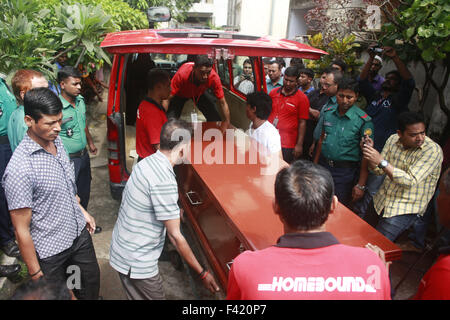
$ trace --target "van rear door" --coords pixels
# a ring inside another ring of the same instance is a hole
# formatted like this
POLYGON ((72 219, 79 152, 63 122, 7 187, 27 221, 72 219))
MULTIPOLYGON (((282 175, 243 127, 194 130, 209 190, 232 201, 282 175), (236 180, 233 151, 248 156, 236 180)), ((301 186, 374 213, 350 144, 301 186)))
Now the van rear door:
MULTIPOLYGON (((213 30, 186 30, 164 29, 162 30, 134 30, 111 33, 106 36, 101 45, 105 50, 114 55, 108 97, 107 120, 107 133, 109 157, 108 163, 110 178, 111 191, 114 198, 118 199, 131 171, 130 164, 128 165, 130 149, 127 142, 127 133, 130 137, 125 111, 126 105, 126 94, 124 89, 127 79, 127 64, 135 56, 141 54, 179 54, 192 55, 205 54, 217 61, 227 61, 231 67, 231 59, 236 56, 245 56, 254 57, 254 61, 258 64, 259 70, 262 70, 261 57, 283 57, 311 59, 318 59, 326 52, 301 43, 289 40, 278 40, 268 37, 261 37, 241 35, 237 33, 213 30)), ((238 92, 233 96, 244 104, 243 95, 238 92)), ((260 84, 264 75, 259 71, 255 75, 260 84)), ((231 93, 235 90, 231 87, 231 93)))

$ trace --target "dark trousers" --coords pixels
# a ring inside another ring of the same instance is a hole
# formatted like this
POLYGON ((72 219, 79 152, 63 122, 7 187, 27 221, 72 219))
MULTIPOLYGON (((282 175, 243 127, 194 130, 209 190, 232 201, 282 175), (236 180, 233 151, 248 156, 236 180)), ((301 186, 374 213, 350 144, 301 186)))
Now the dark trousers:
POLYGON ((80 204, 87 210, 88 205, 90 196, 91 182, 92 176, 91 178, 91 174, 90 159, 87 151, 83 156, 71 158, 74 164, 75 172, 75 177, 77 189, 77 193, 80 198, 80 204))
POLYGON ((91 236, 85 227, 79 237, 75 239, 72 246, 68 249, 56 255, 43 259, 39 259, 40 266, 45 277, 50 281, 54 280, 66 282, 69 289, 72 289, 77 299, 84 300, 98 300, 99 296, 100 282, 100 271, 91 236), (78 283, 81 286, 77 287, 78 283))
MULTIPOLYGON (((207 121, 221 121, 221 115, 217 112, 215 104, 211 97, 209 97, 207 93, 203 93, 198 100, 198 106, 197 104, 198 109, 202 112, 205 117, 207 121)), ((186 98, 175 96, 171 99, 168 109, 167 114, 167 118, 176 118, 176 119, 180 118, 184 105, 190 98, 186 98)))
POLYGON ((358 177, 359 171, 359 167, 357 166, 350 168, 338 168, 329 166, 327 162, 321 157, 319 160, 319 164, 329 170, 333 178, 334 185, 335 189, 335 194, 340 202, 349 208, 351 203, 352 197, 352 190, 356 183, 358 177))
MULTIPOLYGON (((12 224, 10 215, 7 203, 4 189, 2 184, 0 182, 0 245, 2 246, 14 239, 14 230, 12 224)), ((0 144, 0 179, 2 178, 5 171, 7 165, 12 155, 12 152, 9 143, 4 144, 0 144)))
POLYGON ((290 164, 295 160, 293 154, 294 148, 282 148, 282 152, 283 160, 290 164))

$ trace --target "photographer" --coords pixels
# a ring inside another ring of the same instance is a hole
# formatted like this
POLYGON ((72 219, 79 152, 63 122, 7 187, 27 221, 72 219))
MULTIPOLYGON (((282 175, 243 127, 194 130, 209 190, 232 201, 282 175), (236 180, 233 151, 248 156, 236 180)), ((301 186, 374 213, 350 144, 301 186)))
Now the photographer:
MULTIPOLYGON (((411 74, 404 63, 401 61, 396 52, 392 47, 382 47, 379 45, 373 45, 368 48, 369 58, 363 68, 359 78, 360 90, 362 95, 367 99, 368 105, 365 111, 372 119, 374 127, 374 148, 380 153, 388 138, 398 130, 397 117, 402 112, 409 111, 408 105, 415 86, 415 82, 411 74), (370 71, 374 62, 375 56, 380 54, 385 57, 389 57, 395 63, 397 70, 392 70, 387 73, 385 77, 385 81, 381 84, 381 91, 376 91, 373 87, 369 79, 370 71)), ((370 173, 367 183, 367 191, 363 199, 352 208, 361 216, 364 217, 367 207, 373 196, 377 191, 383 181, 384 176, 375 176, 370 173)))
POLYGON ((238 90, 242 92, 244 94, 248 94, 254 92, 254 79, 252 71, 252 65, 250 59, 246 59, 243 64, 243 73, 240 75, 235 77, 233 83, 234 87, 238 90))

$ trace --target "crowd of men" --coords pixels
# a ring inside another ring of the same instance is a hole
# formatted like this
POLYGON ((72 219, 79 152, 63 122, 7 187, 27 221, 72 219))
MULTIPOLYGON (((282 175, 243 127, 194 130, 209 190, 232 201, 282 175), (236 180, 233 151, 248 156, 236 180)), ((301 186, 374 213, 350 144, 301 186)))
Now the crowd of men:
MULTIPOLYGON (((322 74, 315 88, 315 73, 296 58, 286 67, 282 58, 264 59, 267 92, 248 90, 246 114, 251 123, 247 133, 264 147, 264 154, 282 158, 290 165, 276 174, 274 212, 283 224, 285 233, 275 246, 256 252, 245 252, 235 259, 229 273, 228 299, 392 299, 388 269, 375 251, 343 245, 323 227, 329 215, 334 213, 338 201, 350 208, 391 241, 396 241, 402 233, 419 222, 426 223, 423 217, 432 215, 435 197, 443 226, 448 227, 450 187, 448 169, 449 155, 444 153, 439 145, 426 136, 425 122, 422 116, 407 109, 415 84, 411 74, 392 48, 384 47, 383 54, 394 62, 397 70, 388 72, 385 79, 378 74, 383 60, 370 49, 368 59, 357 79, 347 75, 345 62, 336 59, 322 74), (359 282, 369 265, 380 269, 379 285, 359 282), (317 279, 303 285, 315 290, 291 289, 303 279, 317 279), (270 289, 261 284, 277 282, 280 290, 270 289), (361 95, 367 103, 361 107, 361 95), (348 283, 336 283, 347 277, 348 283), (350 290, 337 290, 346 285, 350 290)), ((97 149, 86 125, 86 108, 81 92, 81 74, 73 67, 62 67, 58 73, 58 96, 48 88, 47 80, 38 71, 19 70, 12 80, 14 97, 0 80, 1 107, 0 124, 2 173, 0 236, 2 250, 8 255, 22 258, 33 281, 42 278, 59 283, 65 279, 67 266, 76 265, 81 269, 81 286, 72 290, 77 299, 99 299, 100 274, 90 234, 101 231, 87 210, 91 182, 89 152, 96 155, 97 149)), ((158 263, 167 237, 210 292, 217 292, 219 288, 212 274, 200 264, 180 230, 181 210, 178 205, 178 189, 173 167, 187 156, 190 141, 182 139, 190 134, 178 134, 180 141, 171 140, 175 131, 190 133, 190 127, 179 118, 186 101, 191 99, 209 122, 223 120, 205 90, 210 89, 218 100, 225 126, 230 123, 230 113, 220 79, 208 57, 200 55, 181 66, 173 78, 164 70, 152 69, 147 76, 147 95, 138 107, 136 121, 136 148, 139 158, 125 187, 110 246, 110 264, 118 273, 128 299, 164 299, 163 283, 158 270, 158 263)), ((439 270, 435 265, 423 279, 417 298, 450 298, 449 290, 437 278, 449 279, 449 237, 442 236, 439 270)), ((252 80, 250 61, 245 61, 243 77, 234 78, 235 87, 252 80)), ((418 247, 423 246, 425 234, 414 229, 411 238, 418 247)), ((19 266, 0 266, 0 275, 7 276, 18 272, 19 266)))

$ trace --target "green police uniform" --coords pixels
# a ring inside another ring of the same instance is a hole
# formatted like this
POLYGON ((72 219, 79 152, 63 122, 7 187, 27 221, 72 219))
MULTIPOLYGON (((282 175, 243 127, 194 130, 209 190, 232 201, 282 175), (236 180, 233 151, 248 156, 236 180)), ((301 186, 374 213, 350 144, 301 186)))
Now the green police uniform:
POLYGON ((17 108, 13 112, 10 117, 7 130, 9 142, 10 142, 11 149, 13 153, 22 140, 28 129, 28 127, 25 123, 24 119, 25 115, 24 110, 24 106, 22 105, 17 108))
POLYGON ((332 96, 334 97, 330 97, 327 102, 322 108, 320 112, 320 116, 317 124, 314 130, 313 135, 314 141, 318 141, 320 138, 322 131, 323 121, 323 117, 324 111, 329 109, 330 108, 337 107, 337 100, 336 96, 332 96))
POLYGON ((60 98, 63 105, 63 115, 60 136, 68 154, 71 154, 79 152, 85 148, 87 144, 85 129, 86 127, 86 107, 84 99, 81 95, 78 95, 75 100, 75 108, 66 100, 60 95, 60 98))
POLYGON ((352 161, 357 162, 361 161, 361 153, 360 142, 362 137, 367 134, 372 140, 374 127, 370 117, 362 110, 354 105, 342 116, 339 115, 338 107, 328 107, 324 112, 323 117, 322 130, 325 131, 325 136, 323 141, 321 154, 328 160, 341 161, 352 161))
POLYGON ((13 94, 9 90, 7 86, 5 81, 0 77, 0 136, 7 136, 7 131, 9 119, 14 110, 17 108, 16 100, 13 94))

